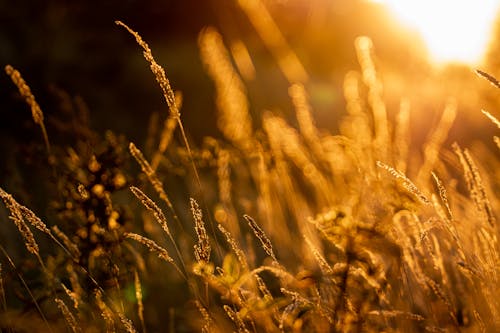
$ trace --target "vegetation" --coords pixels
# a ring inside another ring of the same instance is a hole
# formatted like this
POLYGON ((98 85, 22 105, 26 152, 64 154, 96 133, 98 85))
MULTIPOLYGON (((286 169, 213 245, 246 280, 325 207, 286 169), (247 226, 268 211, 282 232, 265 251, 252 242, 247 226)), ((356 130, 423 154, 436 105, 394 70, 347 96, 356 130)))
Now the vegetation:
MULTIPOLYGON (((252 70, 242 65, 236 70, 217 30, 207 27, 199 37, 201 57, 216 88, 219 128, 224 138, 206 138, 201 146, 192 148, 181 120, 182 95, 171 88, 165 70, 157 63, 147 43, 123 22, 116 22, 136 39, 164 96, 169 112, 161 125, 153 119, 146 143, 141 147, 109 131, 102 139, 84 123, 86 109, 69 101, 78 123, 73 123, 71 145, 51 145, 43 114, 31 91, 17 70, 8 65, 5 69, 32 110, 33 120, 41 128, 46 167, 44 195, 50 197, 48 212, 44 220, 0 187, 0 196, 6 208, 1 224, 11 221, 18 230, 16 242, 25 245, 25 250, 0 245, 0 327, 3 332, 43 331, 50 332, 153 332, 157 331, 248 332, 492 332, 500 329, 500 261, 499 228, 497 220, 500 168, 498 161, 499 137, 473 150, 454 143, 450 148, 444 144, 458 105, 451 99, 422 148, 422 163, 411 157, 421 153, 411 145, 410 103, 403 101, 394 121, 390 120, 382 95, 382 84, 375 67, 371 39, 359 36, 355 44, 361 70, 347 73, 344 86, 346 109, 337 134, 322 132, 316 127, 303 80, 307 75, 283 40, 272 43, 278 31, 258 14, 264 10, 248 5, 247 9, 263 40, 275 49, 279 67, 291 83, 288 91, 296 114, 294 123, 268 110, 258 119, 252 118, 243 82, 238 75, 252 70), (12 256, 27 250, 29 254, 12 256)), ((484 125, 500 124, 493 114, 485 111, 484 125)), ((479 70, 477 74, 499 88, 496 78, 479 70)))

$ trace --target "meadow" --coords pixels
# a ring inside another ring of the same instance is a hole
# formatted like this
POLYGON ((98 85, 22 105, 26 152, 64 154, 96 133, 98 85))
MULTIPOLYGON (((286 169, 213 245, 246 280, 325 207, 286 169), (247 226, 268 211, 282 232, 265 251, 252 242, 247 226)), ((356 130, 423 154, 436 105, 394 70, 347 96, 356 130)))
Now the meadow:
MULTIPOLYGON (((115 23, 136 42, 162 93, 169 112, 151 119, 147 137, 140 143, 130 142, 126 137, 109 131, 100 136, 90 128, 84 104, 59 91, 60 102, 69 115, 60 134, 47 131, 43 112, 20 72, 8 64, 4 69, 31 110, 39 138, 33 148, 41 188, 25 189, 47 204, 47 212, 37 213, 0 185, 2 231, 9 239, 0 245, 0 332, 435 332, 494 332, 500 330, 500 258, 498 215, 500 186, 499 137, 495 136, 468 148, 459 141, 448 144, 448 134, 457 116, 457 100, 450 98, 434 124, 427 127, 423 144, 414 145, 412 131, 413 105, 404 98, 396 110, 389 111, 384 100, 383 81, 377 67, 371 39, 362 35, 353 42, 359 66, 346 73, 342 93, 346 103, 335 133, 318 128, 304 79, 308 75, 294 55, 279 38, 266 40, 276 53, 276 63, 291 85, 282 88, 289 93, 293 119, 267 109, 254 116, 242 77, 251 75, 251 67, 243 58, 233 59, 216 28, 205 28, 199 35, 200 55, 207 73, 214 83, 219 137, 205 137, 200 144, 194 144, 182 120, 183 94, 170 85, 166 70, 156 62, 151 49, 138 33, 119 20, 115 23), (51 135, 67 135, 66 144, 52 144, 51 135)), ((274 29, 270 21, 258 20, 259 8, 245 8, 265 41, 274 29)), ((477 119, 487 128, 500 125, 494 115, 477 105, 477 119)), ((476 73, 494 94, 500 94, 500 83, 491 75, 478 69, 476 73)))

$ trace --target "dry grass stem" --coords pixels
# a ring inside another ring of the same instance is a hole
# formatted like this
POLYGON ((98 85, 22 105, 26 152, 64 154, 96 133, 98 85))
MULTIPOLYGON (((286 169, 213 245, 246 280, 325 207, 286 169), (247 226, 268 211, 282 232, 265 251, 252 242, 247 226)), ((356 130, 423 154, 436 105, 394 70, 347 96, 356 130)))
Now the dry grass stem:
POLYGON ((126 317, 123 313, 119 312, 117 313, 120 320, 127 333, 137 333, 137 331, 134 326, 131 320, 126 317))
POLYGON ((493 209, 488 198, 480 173, 472 157, 467 149, 463 150, 456 143, 453 144, 453 148, 458 157, 463 169, 465 178, 470 194, 471 198, 475 204, 478 212, 484 214, 484 217, 491 226, 495 226, 495 222, 496 220, 493 209))
POLYGON ((249 108, 245 88, 243 83, 236 72, 233 67, 227 51, 222 41, 222 37, 214 28, 208 27, 201 32, 199 38, 201 57, 209 74, 215 83, 217 100, 218 116, 218 125, 225 137, 231 141, 237 146, 243 149, 248 149, 252 139, 252 120, 249 114, 249 108))
POLYGON ((380 310, 376 311, 371 311, 367 314, 371 315, 380 316, 388 318, 402 317, 417 321, 425 321, 424 317, 420 315, 408 312, 401 311, 395 310, 380 310))
POLYGON ((206 230, 202 212, 198 204, 194 198, 190 198, 191 211, 195 224, 195 229, 197 236, 198 240, 198 244, 194 245, 194 249, 195 257, 197 261, 202 261, 208 263, 210 259, 211 248, 209 238, 206 230))
POLYGON ((453 220, 453 216, 449 203, 446 189, 437 175, 433 172, 432 171, 432 176, 435 182, 439 192, 439 195, 448 215, 448 220, 453 220))
POLYGON ((272 244, 270 240, 265 233, 256 222, 253 218, 246 214, 243 216, 252 230, 255 236, 259 239, 264 250, 275 262, 278 262, 274 253, 272 244))
POLYGON ((212 324, 212 318, 211 318, 209 313, 206 308, 202 305, 200 301, 196 300, 195 299, 195 304, 203 318, 203 321, 204 323, 201 329, 201 332, 204 333, 209 333, 210 331, 210 327, 212 324))
POLYGON ((17 87, 21 95, 25 100, 27 104, 31 107, 32 117, 35 123, 40 126, 48 154, 50 155, 50 146, 46 129, 44 123, 44 116, 42 111, 33 94, 32 93, 30 88, 22 77, 19 71, 15 69, 12 66, 8 65, 4 68, 8 76, 9 75, 12 81, 17 87))
MULTIPOLYGON (((161 199, 165 202, 172 213, 174 220, 180 225, 180 229, 183 230, 182 225, 171 202, 163 188, 163 184, 158 178, 156 174, 144 157, 139 149, 131 142, 129 145, 129 150, 131 154, 141 166, 141 170, 145 173, 148 179, 161 199)), ((146 194, 136 187, 132 186, 130 188, 133 193, 143 204, 146 208, 152 212, 158 222, 171 240, 175 248, 175 250, 180 260, 182 266, 185 270, 185 264, 183 258, 175 240, 170 232, 166 218, 162 211, 146 194)))
POLYGON ((37 216, 29 209, 28 208, 17 203, 18 208, 25 219, 34 227, 48 235, 51 235, 51 232, 43 221, 37 216))
POLYGON ((314 120, 306 91, 303 85, 296 83, 289 88, 289 94, 295 107, 296 115, 301 133, 314 152, 318 156, 324 156, 324 153, 316 126, 314 120))
POLYGON ((308 75, 302 64, 295 53, 291 49, 276 23, 270 14, 262 0, 238 0, 238 4, 243 10, 266 46, 273 55, 279 66, 289 83, 300 82, 304 82, 308 80, 308 75))
POLYGON ((152 240, 140 235, 133 233, 124 233, 124 237, 131 239, 144 245, 152 252, 153 252, 158 255, 159 258, 162 259, 167 262, 174 263, 174 261, 170 256, 167 250, 160 246, 155 242, 152 240))
POLYGON ((435 130, 433 130, 431 135, 424 147, 424 163, 420 168, 416 178, 418 184, 423 183, 427 180, 430 175, 431 171, 439 160, 439 153, 443 144, 448 136, 448 134, 456 117, 457 109, 457 104, 455 100, 451 99, 447 103, 440 120, 435 130))
POLYGON ((500 128, 500 121, 494 116, 489 112, 484 110, 481 110, 484 115, 488 118, 496 125, 497 125, 498 128, 500 128))
POLYGON ((375 134, 375 149, 380 152, 380 156, 386 158, 387 154, 387 147, 389 147, 389 131, 386 107, 382 97, 383 88, 380 80, 377 75, 372 55, 373 51, 373 44, 370 38, 365 36, 361 36, 356 39, 355 44, 358 58, 362 71, 363 80, 368 88, 368 101, 370 104, 373 114, 375 134))
POLYGON ((406 172, 407 164, 407 160, 409 151, 410 141, 411 136, 410 133, 410 103, 408 99, 405 98, 401 100, 399 111, 397 115, 396 120, 394 138, 395 154, 397 159, 396 162, 396 169, 402 172, 406 172))
POLYGON ((481 70, 476 69, 475 72, 477 75, 485 79, 493 85, 494 87, 499 88, 500 88, 500 82, 493 76, 481 70))
POLYGON ((82 331, 81 330, 75 318, 64 302, 64 301, 56 297, 55 302, 56 302, 58 307, 62 313, 69 327, 73 333, 77 333, 82 331))
POLYGON ((174 117, 178 119, 180 118, 180 113, 178 109, 176 104, 175 95, 170 85, 170 83, 167 77, 164 69, 156 62, 154 58, 151 50, 146 42, 142 38, 139 34, 130 28, 124 23, 120 21, 115 21, 116 24, 123 27, 131 34, 135 37, 136 41, 143 49, 143 55, 145 59, 149 62, 151 71, 152 71, 163 93, 165 99, 172 115, 174 117))
POLYGON ((304 239, 305 239, 307 244, 318 264, 323 274, 333 275, 334 272, 332 268, 328 263, 324 257, 314 245, 309 238, 304 235, 304 239))
POLYGON ((24 220, 24 216, 21 211, 20 206, 14 198, 9 194, 0 188, 0 197, 6 206, 10 213, 9 217, 15 224, 24 240, 25 245, 28 251, 38 257, 40 256, 39 251, 39 247, 35 239, 33 234, 24 220))
POLYGON ((228 305, 224 305, 223 307, 225 311, 229 318, 233 321, 236 326, 238 330, 238 333, 250 333, 244 322, 238 313, 229 306, 228 305))
POLYGON ((250 55, 248 49, 243 41, 238 39, 231 42, 230 48, 231 54, 241 75, 245 80, 250 81, 254 80, 256 75, 255 68, 250 55))
MULTIPOLYGON (((147 43, 143 41, 141 36, 136 32, 129 28, 127 25, 120 21, 115 21, 116 24, 123 27, 134 36, 137 42, 143 49, 144 58, 150 63, 150 67, 156 79, 162 90, 165 99, 169 108, 171 116, 177 119, 178 126, 181 132, 181 135, 188 153, 196 180, 201 192, 202 189, 201 182, 198 171, 193 159, 193 155, 180 117, 180 113, 177 107, 175 94, 172 89, 169 81, 166 76, 165 70, 161 66, 157 64, 147 43)), ((139 150, 131 143, 129 147, 132 155, 134 156, 152 183, 155 189, 163 200, 164 200, 175 215, 174 209, 162 187, 161 183, 155 175, 154 170, 144 158, 139 150)))
POLYGON ((232 236, 229 231, 228 231, 220 224, 218 224, 218 226, 219 230, 223 233, 226 238, 227 242, 228 242, 235 253, 238 259, 244 270, 248 270, 248 265, 244 251, 240 248, 236 241, 232 236))
POLYGON ((143 296, 141 284, 137 270, 134 270, 134 283, 135 295, 137 302, 137 307, 138 305, 137 311, 139 319, 141 323, 143 333, 146 333, 146 327, 144 317, 144 311, 143 296))
POLYGON ((155 172, 149 163, 144 157, 141 151, 131 142, 130 142, 129 146, 129 150, 131 154, 140 166, 142 171, 147 177, 153 187, 161 199, 166 203, 169 208, 175 216, 175 211, 172 204, 163 187, 163 183, 159 180, 155 172))
MULTIPOLYGON (((128 27, 127 25, 120 21, 115 21, 116 24, 123 27, 133 35, 138 43, 143 49, 143 54, 146 60, 150 63, 150 67, 163 92, 165 99, 170 110, 171 116, 177 119, 179 129, 190 159, 190 160, 200 192, 202 191, 201 180, 196 166, 194 162, 192 151, 188 140, 180 117, 180 113, 177 108, 175 95, 166 76, 164 69, 159 65, 156 62, 148 45, 144 42, 139 34, 128 27)), ((162 183, 150 171, 154 171, 146 161, 138 149, 131 142, 130 149, 131 153, 139 163, 152 182, 154 187, 158 191, 161 198, 166 201, 169 207, 173 212, 173 208, 165 193, 157 186, 162 183)))
POLYGON ((431 205, 431 203, 427 197, 420 191, 414 183, 403 174, 397 170, 379 161, 376 162, 376 163, 378 167, 379 167, 386 170, 387 171, 395 178, 402 181, 402 185, 411 193, 417 197, 421 202, 427 205, 431 205))
MULTIPOLYGON (((163 128, 160 134, 160 140, 156 151, 153 156, 151 164, 152 169, 155 170, 157 169, 163 156, 172 140, 174 132, 178 125, 178 119, 170 114, 164 121, 163 128)), ((175 102, 179 111, 182 106, 182 102, 183 100, 181 91, 175 91, 175 102)), ((157 124, 154 119, 152 119, 153 125, 157 124)), ((153 132, 152 130, 147 132, 153 132)))
POLYGON ((477 322, 481 333, 483 333, 487 332, 485 324, 477 310, 473 310, 473 315, 477 322))
POLYGON ((96 291, 95 293, 95 297, 96 303, 100 311, 100 316, 104 319, 106 326, 106 332, 108 333, 112 333, 116 332, 113 312, 104 301, 102 298, 103 298, 102 293, 101 291, 96 291))
POLYGON ((74 260, 78 261, 81 255, 81 253, 78 247, 64 232, 59 229, 57 225, 55 225, 51 227, 51 229, 56 236, 61 240, 65 248, 68 249, 74 260))
POLYGON ((173 135, 178 123, 176 118, 169 116, 164 123, 164 127, 161 133, 160 138, 160 142, 157 150, 152 160, 151 167, 154 171, 157 169, 160 163, 162 157, 170 143, 172 141, 173 135))
POLYGON ((131 191, 141 202, 150 212, 152 212, 155 218, 167 235, 171 236, 171 234, 168 225, 167 220, 161 209, 157 206, 155 202, 152 200, 143 192, 137 187, 131 186, 130 189, 131 191))
POLYGON ((62 283, 61 282, 61 286, 73 303, 73 306, 76 310, 82 302, 80 297, 77 293, 70 290, 62 283))

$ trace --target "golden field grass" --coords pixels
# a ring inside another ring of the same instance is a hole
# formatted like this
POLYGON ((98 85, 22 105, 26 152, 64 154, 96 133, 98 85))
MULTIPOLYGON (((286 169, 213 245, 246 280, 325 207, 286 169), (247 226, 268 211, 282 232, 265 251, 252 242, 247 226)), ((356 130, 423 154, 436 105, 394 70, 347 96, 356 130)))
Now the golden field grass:
MULTIPOLYGON (((457 102, 449 100, 434 127, 428 130, 426 143, 417 148, 412 144, 411 104, 405 99, 391 118, 384 102, 382 81, 376 69, 371 40, 362 36, 354 41, 360 67, 346 74, 343 92, 346 102, 337 134, 318 129, 303 80, 308 75, 262 8, 249 7, 244 9, 266 45, 274 52, 277 64, 291 85, 287 88, 295 113, 293 121, 267 110, 257 119, 252 116, 242 76, 253 74, 244 50, 235 67, 219 33, 213 27, 201 31, 199 41, 201 58, 216 88, 217 122, 222 138, 206 137, 201 145, 192 145, 182 121, 182 95, 171 87, 165 72, 142 37, 122 22, 116 22, 135 38, 163 94, 169 112, 160 119, 153 119, 144 144, 139 145, 109 131, 102 139, 88 128, 83 120, 74 125, 74 145, 51 145, 41 109, 20 73, 9 65, 4 69, 32 110, 33 121, 41 128, 49 210, 44 219, 0 186, 0 196, 5 206, 0 221, 16 231, 11 242, 0 246, 0 328, 2 332, 421 332, 492 332, 500 330, 500 270, 498 213, 500 140, 496 136, 470 149, 459 142, 447 145, 447 136, 457 114, 457 102)), ((494 115, 484 110, 484 126, 500 125, 494 115)), ((488 73, 476 72, 481 77, 499 89, 498 81, 488 73)), ((73 104, 76 118, 84 119, 85 109, 73 104)))

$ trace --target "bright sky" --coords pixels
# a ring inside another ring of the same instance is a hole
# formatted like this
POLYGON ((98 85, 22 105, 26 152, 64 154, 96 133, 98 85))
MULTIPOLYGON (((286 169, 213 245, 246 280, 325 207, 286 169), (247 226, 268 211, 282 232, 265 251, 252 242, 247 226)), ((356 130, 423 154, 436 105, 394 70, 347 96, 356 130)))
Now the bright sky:
POLYGON ((399 20, 417 30, 422 36, 431 54, 436 62, 463 62, 474 66, 480 62, 489 41, 493 23, 500 8, 500 0, 371 0, 387 5, 399 20))

